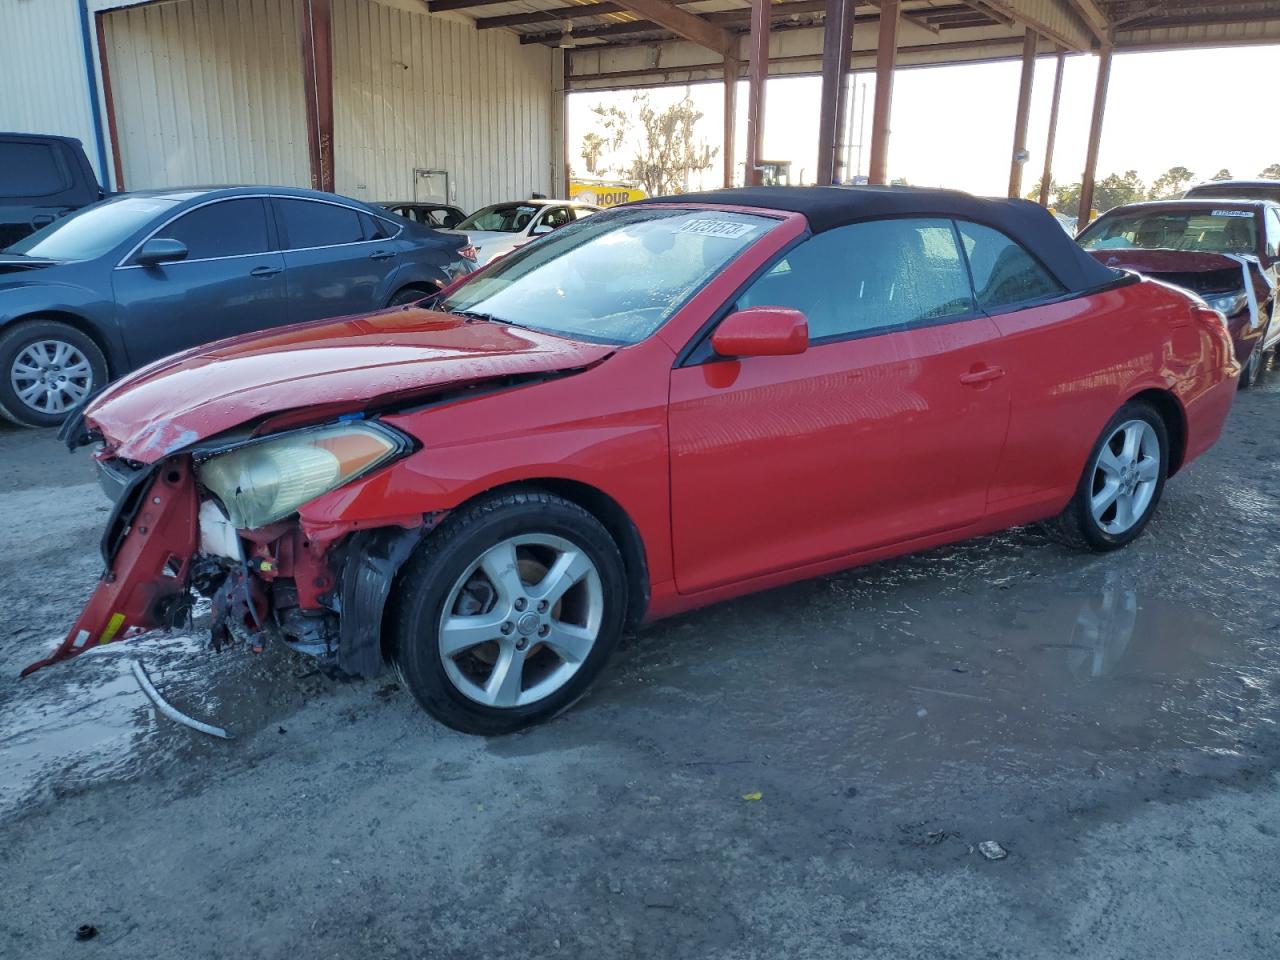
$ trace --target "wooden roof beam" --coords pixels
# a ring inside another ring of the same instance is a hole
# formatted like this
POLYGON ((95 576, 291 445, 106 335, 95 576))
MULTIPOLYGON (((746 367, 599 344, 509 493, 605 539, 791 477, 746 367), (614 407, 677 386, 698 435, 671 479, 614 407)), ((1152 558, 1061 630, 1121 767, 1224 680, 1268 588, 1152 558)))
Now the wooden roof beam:
POLYGON ((676 35, 713 51, 723 56, 733 56, 736 49, 736 39, 727 31, 694 14, 680 8, 668 0, 616 0, 620 6, 644 19, 657 24, 676 35))
POLYGON ((1100 43, 1106 42, 1110 34, 1111 26, 1107 16, 1095 0, 1068 0, 1069 5, 1073 8, 1100 43))

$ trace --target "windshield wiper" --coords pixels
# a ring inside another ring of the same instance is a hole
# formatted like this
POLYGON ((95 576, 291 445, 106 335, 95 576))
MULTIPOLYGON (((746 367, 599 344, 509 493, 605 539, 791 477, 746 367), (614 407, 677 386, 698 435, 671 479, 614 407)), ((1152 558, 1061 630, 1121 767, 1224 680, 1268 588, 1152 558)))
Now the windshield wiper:
POLYGON ((453 310, 449 313, 469 319, 489 322, 518 327, 524 327, 522 325, 500 317, 480 311, 470 310, 453 310))

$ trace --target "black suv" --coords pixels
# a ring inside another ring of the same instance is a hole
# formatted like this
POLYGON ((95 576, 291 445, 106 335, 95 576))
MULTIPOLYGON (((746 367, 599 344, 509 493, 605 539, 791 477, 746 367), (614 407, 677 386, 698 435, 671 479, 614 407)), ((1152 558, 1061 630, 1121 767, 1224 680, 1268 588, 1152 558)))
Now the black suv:
POLYGON ((74 138, 50 135, 0 132, 0 250, 72 211, 101 199, 104 194, 97 181, 80 141, 74 138))

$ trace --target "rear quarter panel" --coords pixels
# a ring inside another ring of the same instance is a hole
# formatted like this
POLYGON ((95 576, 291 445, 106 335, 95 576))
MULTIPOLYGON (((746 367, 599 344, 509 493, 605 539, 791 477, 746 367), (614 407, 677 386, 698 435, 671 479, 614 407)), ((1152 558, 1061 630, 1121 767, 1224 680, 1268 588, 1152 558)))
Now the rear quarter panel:
POLYGON ((989 502, 991 512, 1029 508, 1045 516, 1060 510, 1071 497, 1091 449, 1105 424, 1127 400, 1147 389, 1165 390, 1175 396, 1184 411, 1223 380, 1222 336, 1216 337, 1195 314, 1191 299, 1171 287, 1145 280, 1112 287, 1090 295, 995 316, 1001 335, 1002 365, 1009 371, 1013 410, 1009 433, 989 502))

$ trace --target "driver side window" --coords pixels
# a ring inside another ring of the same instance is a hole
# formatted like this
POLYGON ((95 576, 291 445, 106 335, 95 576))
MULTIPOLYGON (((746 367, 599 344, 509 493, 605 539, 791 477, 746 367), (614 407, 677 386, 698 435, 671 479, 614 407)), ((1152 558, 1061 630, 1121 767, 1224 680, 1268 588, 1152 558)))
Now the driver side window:
POLYGON ((182 216, 157 232, 156 237, 181 241, 189 249, 185 262, 258 254, 271 250, 268 232, 265 203, 260 197, 217 201, 201 206, 182 216))
POLYGON ((975 312, 968 275, 951 222, 943 219, 895 219, 857 223, 823 232, 801 243, 755 282, 738 301, 737 309, 754 306, 783 306, 798 309, 808 317, 810 341, 876 334, 975 312))

